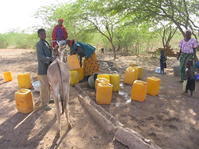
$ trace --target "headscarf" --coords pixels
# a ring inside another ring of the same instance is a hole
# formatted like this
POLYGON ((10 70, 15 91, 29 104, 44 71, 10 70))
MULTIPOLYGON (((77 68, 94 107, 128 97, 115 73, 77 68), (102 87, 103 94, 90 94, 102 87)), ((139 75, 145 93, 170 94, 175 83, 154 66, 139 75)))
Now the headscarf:
POLYGON ((62 22, 63 24, 64 20, 65 19, 58 19, 58 22, 62 22))

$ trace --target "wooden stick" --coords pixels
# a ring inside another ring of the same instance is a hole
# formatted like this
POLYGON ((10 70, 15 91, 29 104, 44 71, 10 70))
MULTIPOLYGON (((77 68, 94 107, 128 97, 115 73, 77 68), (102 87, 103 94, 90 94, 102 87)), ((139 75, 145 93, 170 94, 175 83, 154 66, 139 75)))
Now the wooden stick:
POLYGON ((136 132, 128 128, 126 128, 118 127, 118 128, 115 134, 115 139, 129 147, 129 149, 162 149, 158 146, 153 144, 150 140, 146 139, 136 132))

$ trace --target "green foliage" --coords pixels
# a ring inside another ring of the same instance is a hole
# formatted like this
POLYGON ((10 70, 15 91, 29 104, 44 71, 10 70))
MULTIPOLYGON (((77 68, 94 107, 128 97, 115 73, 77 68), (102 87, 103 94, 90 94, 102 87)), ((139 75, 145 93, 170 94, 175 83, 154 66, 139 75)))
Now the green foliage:
POLYGON ((197 16, 198 16, 198 12, 197 10, 199 2, 199 0, 127 0, 129 1, 123 0, 110 0, 110 11, 114 10, 116 14, 117 13, 124 13, 128 16, 136 16, 133 21, 146 22, 150 22, 148 21, 154 22, 157 24, 160 22, 169 22, 177 27, 182 34, 184 34, 184 30, 187 29, 191 29, 189 30, 195 31, 199 29, 197 16))
MULTIPOLYGON (((50 41, 53 27, 57 24, 57 20, 60 18, 64 18, 64 23, 69 35, 69 39, 74 39, 92 44, 98 48, 102 48, 111 49, 115 58, 117 53, 128 53, 137 54, 151 50, 155 50, 157 48, 162 47, 162 40, 161 35, 165 34, 165 41, 170 42, 169 44, 173 47, 177 47, 179 41, 182 37, 185 28, 188 28, 194 31, 198 29, 198 19, 192 19, 199 17, 198 10, 198 5, 199 0, 188 0, 190 1, 182 0, 77 0, 74 2, 53 6, 54 5, 41 7, 35 15, 35 17, 43 20, 43 26, 47 31, 47 40, 50 41), (164 34, 165 26, 170 25, 170 31, 178 29, 174 36, 169 36, 170 34, 168 28, 164 34)), ((9 33, 5 35, 0 35, 0 47, 28 48, 33 47, 38 39, 35 33, 32 35, 20 33, 9 33)))
POLYGON ((21 33, 9 32, 11 33, 1 34, 0 35, 0 48, 21 48, 25 49, 30 48, 34 48, 37 40, 38 40, 36 34, 29 34, 21 33))
POLYGON ((0 34, 0 48, 7 48, 8 44, 7 40, 4 35, 0 34))

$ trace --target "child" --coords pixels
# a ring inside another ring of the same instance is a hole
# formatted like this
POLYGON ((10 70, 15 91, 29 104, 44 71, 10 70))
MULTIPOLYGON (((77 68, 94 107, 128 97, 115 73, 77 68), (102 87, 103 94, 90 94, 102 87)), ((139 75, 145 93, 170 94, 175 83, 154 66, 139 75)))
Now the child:
POLYGON ((159 73, 164 74, 165 74, 164 69, 164 68, 168 67, 166 65, 166 61, 167 59, 165 55, 165 51, 164 50, 160 50, 160 66, 161 72, 159 73))
POLYGON ((189 93, 188 92, 189 89, 192 97, 193 93, 194 89, 195 91, 195 77, 193 65, 193 61, 191 60, 189 60, 186 65, 186 71, 185 69, 186 74, 186 78, 187 84, 186 85, 186 89, 185 93, 189 93))
POLYGON ((101 53, 104 54, 104 48, 101 48, 101 53))

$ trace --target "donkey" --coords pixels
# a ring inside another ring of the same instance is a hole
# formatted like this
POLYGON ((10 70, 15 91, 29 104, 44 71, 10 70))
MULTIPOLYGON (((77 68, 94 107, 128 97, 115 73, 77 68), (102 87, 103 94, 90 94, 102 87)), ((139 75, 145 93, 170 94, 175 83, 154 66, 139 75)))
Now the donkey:
POLYGON ((67 64, 67 63, 64 62, 64 53, 66 49, 66 45, 64 42, 64 44, 59 43, 58 54, 58 55, 55 60, 51 63, 48 69, 47 74, 48 81, 52 91, 56 108, 56 113, 58 124, 58 132, 60 135, 61 129, 61 124, 60 120, 61 116, 64 112, 67 120, 68 130, 69 130, 72 128, 70 123, 69 116, 68 106, 69 96, 70 87, 69 80, 70 75, 69 74, 69 68, 67 64), (61 114, 60 113, 60 108, 61 110, 61 114), (61 101, 61 105, 60 107, 60 103, 61 101))

